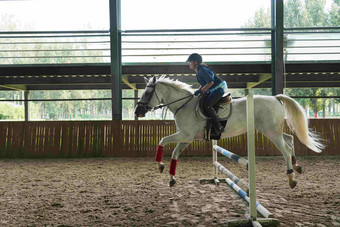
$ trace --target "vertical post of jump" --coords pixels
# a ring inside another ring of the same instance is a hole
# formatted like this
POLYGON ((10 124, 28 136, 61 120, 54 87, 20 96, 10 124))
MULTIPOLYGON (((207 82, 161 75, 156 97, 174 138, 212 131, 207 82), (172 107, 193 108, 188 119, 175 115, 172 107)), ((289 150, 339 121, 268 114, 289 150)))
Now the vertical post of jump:
MULTIPOLYGON (((216 163, 217 161, 217 152, 214 148, 214 145, 217 145, 217 140, 212 140, 212 147, 213 147, 212 149, 213 163, 216 163)), ((217 180, 218 174, 218 169, 215 164, 214 166, 213 164, 213 179, 215 184, 218 185, 220 183, 218 179, 217 180)))
POLYGON ((246 100, 247 106, 246 110, 247 112, 247 139, 248 161, 248 176, 249 182, 250 212, 250 217, 252 222, 256 221, 257 220, 256 199, 256 194, 255 163, 255 133, 254 112, 254 102, 252 94, 247 96, 247 102, 246 100))

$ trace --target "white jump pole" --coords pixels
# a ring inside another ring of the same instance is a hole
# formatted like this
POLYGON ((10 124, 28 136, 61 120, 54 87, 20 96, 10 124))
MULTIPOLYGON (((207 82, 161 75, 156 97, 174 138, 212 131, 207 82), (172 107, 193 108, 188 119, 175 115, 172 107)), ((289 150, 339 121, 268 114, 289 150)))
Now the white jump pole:
POLYGON ((246 110, 247 114, 247 139, 248 161, 248 174, 250 205, 250 215, 251 221, 256 221, 257 219, 256 198, 256 180, 255 159, 255 130, 254 109, 254 102, 252 94, 247 96, 247 102, 246 100, 247 106, 246 110))

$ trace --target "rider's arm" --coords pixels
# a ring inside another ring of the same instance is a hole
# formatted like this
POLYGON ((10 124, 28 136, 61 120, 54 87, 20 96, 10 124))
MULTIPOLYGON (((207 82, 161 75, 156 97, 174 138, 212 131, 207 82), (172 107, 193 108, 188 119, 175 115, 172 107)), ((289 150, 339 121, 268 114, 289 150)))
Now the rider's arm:
POLYGON ((201 89, 201 90, 203 93, 207 91, 214 83, 214 81, 211 81, 211 82, 207 84, 202 88, 201 89))

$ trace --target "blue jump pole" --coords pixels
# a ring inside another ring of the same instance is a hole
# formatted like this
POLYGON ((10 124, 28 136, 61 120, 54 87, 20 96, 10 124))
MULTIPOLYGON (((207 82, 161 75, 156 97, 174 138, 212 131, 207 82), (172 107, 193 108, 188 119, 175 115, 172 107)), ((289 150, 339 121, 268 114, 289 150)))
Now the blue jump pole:
POLYGON ((220 147, 221 146, 215 145, 214 144, 213 148, 220 153, 230 159, 233 160, 238 163, 247 167, 248 167, 248 160, 245 159, 233 153, 232 152, 220 147))
MULTIPOLYGON (((236 184, 231 180, 228 178, 227 177, 226 181, 229 185, 231 187, 245 200, 249 203, 250 203, 250 198, 248 197, 246 192, 244 191, 236 184)), ((272 215, 267 209, 260 204, 261 203, 256 202, 256 209, 263 217, 267 218, 271 215, 272 215)))

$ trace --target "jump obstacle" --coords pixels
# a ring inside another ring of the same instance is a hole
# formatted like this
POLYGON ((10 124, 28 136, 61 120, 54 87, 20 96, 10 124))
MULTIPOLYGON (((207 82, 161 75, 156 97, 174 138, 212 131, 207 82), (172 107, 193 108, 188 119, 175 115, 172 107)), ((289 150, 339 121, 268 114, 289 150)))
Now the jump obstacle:
POLYGON ((201 179, 200 182, 201 184, 206 183, 214 183, 219 186, 220 182, 225 182, 232 188, 245 200, 249 203, 250 217, 245 220, 235 220, 228 222, 228 226, 236 226, 250 224, 254 226, 263 226, 260 224, 274 226, 279 226, 279 221, 268 217, 272 215, 266 208, 256 201, 256 190, 255 167, 255 133, 254 110, 254 103, 252 95, 247 95, 247 138, 248 160, 245 159, 229 151, 218 146, 216 140, 213 140, 213 147, 212 151, 213 161, 213 177, 210 179, 201 179), (244 167, 248 169, 248 186, 234 174, 221 164, 217 160, 217 152, 236 162, 244 167), (226 178, 218 178, 218 170, 223 173, 228 177, 226 178), (257 218, 257 211, 261 214, 264 218, 257 218), (246 190, 242 190, 239 186, 240 186, 246 190), (247 192, 250 192, 248 197, 247 192))

